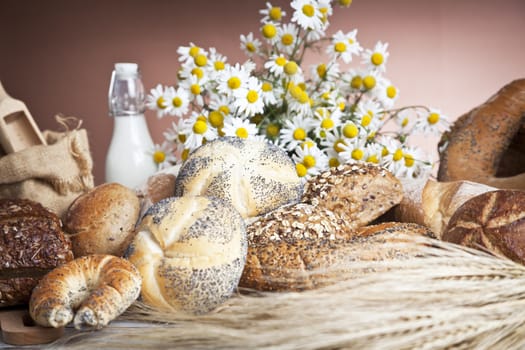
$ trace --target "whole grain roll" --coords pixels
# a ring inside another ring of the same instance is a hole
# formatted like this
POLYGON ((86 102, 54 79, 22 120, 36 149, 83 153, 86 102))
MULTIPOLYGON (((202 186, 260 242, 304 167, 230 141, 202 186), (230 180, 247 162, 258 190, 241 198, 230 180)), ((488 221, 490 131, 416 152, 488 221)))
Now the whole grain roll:
POLYGON ((164 199, 151 206, 142 220, 137 230, 137 234, 130 246, 127 257, 138 269, 143 279, 141 299, 147 304, 160 309, 192 314, 199 314, 211 311, 228 299, 237 287, 246 257, 247 244, 244 220, 233 206, 226 201, 216 198, 197 196, 185 196, 164 199))
POLYGON ((73 259, 73 255, 70 242, 63 232, 60 220, 57 215, 36 202, 25 199, 0 199, 0 231, 1 235, 0 244, 0 307, 9 306, 28 303, 32 291, 42 277, 51 270, 73 259))
POLYGON ((303 191, 303 185, 296 172, 294 164, 290 157, 280 148, 265 141, 244 139, 236 137, 223 137, 207 143, 191 153, 181 168, 177 177, 175 188, 177 196, 195 195, 210 196, 224 199, 232 204, 236 208, 243 218, 258 216, 286 204, 299 202, 303 191))
POLYGON ((525 191, 513 190, 497 190, 481 194, 472 198, 459 207, 451 218, 443 236, 443 240, 477 249, 485 249, 497 255, 503 256, 525 265, 525 191))
POLYGON ((308 203, 332 211, 345 222, 349 231, 368 224, 402 201, 403 195, 403 188, 399 180, 387 170, 375 164, 362 162, 356 162, 333 167, 326 171, 309 179, 305 186, 302 202, 308 203))
POLYGON ((117 183, 106 183, 95 187, 73 201, 67 211, 64 220, 64 229, 69 235, 72 242, 74 255, 78 257, 93 254, 106 254, 118 256, 122 256, 133 237, 135 226, 138 220, 140 205, 139 199, 134 191, 117 183))

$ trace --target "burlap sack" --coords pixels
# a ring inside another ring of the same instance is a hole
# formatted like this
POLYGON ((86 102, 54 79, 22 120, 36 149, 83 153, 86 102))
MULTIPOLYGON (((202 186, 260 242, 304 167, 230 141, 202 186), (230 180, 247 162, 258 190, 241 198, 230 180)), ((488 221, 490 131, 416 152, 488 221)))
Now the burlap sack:
POLYGON ((48 208, 62 218, 73 200, 94 186, 94 179, 92 173, 93 164, 86 130, 80 128, 82 122, 75 118, 56 116, 57 121, 66 129, 62 132, 50 131, 43 132, 47 145, 34 146, 14 153, 8 154, 0 158, 0 198, 25 198, 35 200, 48 208), (71 127, 72 122, 77 126, 71 127))

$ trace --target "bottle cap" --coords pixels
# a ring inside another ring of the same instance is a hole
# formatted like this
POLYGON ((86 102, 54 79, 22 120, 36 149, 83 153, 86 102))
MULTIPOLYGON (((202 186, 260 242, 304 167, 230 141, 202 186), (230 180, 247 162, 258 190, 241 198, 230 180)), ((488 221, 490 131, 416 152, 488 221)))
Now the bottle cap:
POLYGON ((132 76, 137 74, 138 72, 138 64, 134 63, 115 63, 115 71, 118 76, 132 76))

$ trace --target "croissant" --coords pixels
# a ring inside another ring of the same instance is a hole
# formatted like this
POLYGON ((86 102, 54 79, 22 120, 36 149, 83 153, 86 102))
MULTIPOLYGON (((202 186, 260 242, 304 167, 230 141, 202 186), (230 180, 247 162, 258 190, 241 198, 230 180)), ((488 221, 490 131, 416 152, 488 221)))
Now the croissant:
POLYGON ((29 311, 32 318, 38 325, 57 328, 65 326, 72 320, 76 329, 92 328, 99 329, 105 326, 122 313, 137 299, 140 293, 141 277, 135 266, 125 259, 109 255, 88 255, 71 261, 51 271, 43 277, 33 291, 29 303, 29 311))

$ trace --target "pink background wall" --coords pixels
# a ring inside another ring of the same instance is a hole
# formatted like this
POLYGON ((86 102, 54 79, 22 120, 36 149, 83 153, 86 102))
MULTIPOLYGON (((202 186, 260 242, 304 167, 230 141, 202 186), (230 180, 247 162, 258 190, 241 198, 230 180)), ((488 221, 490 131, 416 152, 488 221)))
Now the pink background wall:
MULTIPOLYGON (((177 47, 193 42, 205 48, 213 46, 228 57, 230 62, 244 61, 245 57, 239 49, 239 35, 258 31, 260 17, 257 11, 265 6, 265 1, 240 1, 104 0, 83 1, 75 0, 2 0, 0 14, 0 80, 11 95, 24 101, 42 129, 58 129, 53 117, 57 112, 82 118, 89 134, 91 149, 95 163, 94 172, 97 184, 103 182, 105 154, 111 138, 112 121, 107 115, 107 92, 113 62, 134 61, 140 64, 147 90, 159 83, 169 84, 174 82, 177 69, 177 47)), ((358 29, 358 39, 365 48, 371 47, 379 40, 389 43, 390 56, 386 75, 400 88, 400 98, 397 105, 422 104, 438 108, 453 119, 483 102, 501 87, 512 80, 525 77, 525 0, 494 0, 355 0, 349 9, 336 8, 329 31, 358 29)), ((155 141, 162 142, 162 131, 172 123, 170 119, 159 120, 148 111, 148 122, 155 141)), ((420 141, 420 145, 434 154, 438 138, 420 141)), ((288 1, 279 0, 271 3, 288 7, 288 1)))

